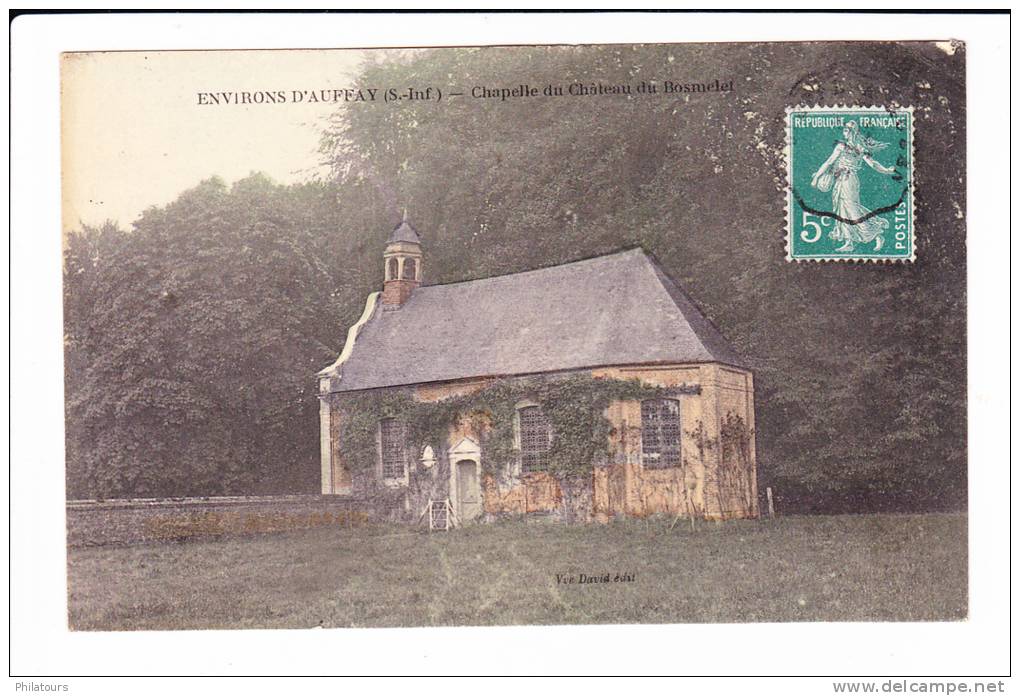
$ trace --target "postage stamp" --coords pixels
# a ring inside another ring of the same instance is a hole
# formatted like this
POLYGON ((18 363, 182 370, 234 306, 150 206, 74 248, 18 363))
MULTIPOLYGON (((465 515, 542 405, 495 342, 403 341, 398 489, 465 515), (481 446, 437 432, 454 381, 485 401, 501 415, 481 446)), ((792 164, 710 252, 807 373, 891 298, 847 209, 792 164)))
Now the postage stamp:
POLYGON ((913 167, 913 107, 806 106, 787 109, 787 260, 842 261, 913 261, 915 257, 913 167))

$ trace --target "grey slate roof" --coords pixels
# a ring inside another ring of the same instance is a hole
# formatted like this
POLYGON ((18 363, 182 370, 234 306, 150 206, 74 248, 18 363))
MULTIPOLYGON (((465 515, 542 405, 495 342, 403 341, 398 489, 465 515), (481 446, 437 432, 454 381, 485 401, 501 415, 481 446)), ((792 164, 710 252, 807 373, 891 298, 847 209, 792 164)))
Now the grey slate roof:
POLYGON ((417 288, 403 307, 391 311, 378 306, 361 331, 332 391, 347 391, 485 376, 503 376, 602 366, 668 362, 719 362, 742 367, 745 363, 651 255, 638 248, 604 256, 526 272, 457 283, 417 288))
POLYGON ((387 243, 402 242, 407 242, 420 244, 420 237, 414 228, 409 224, 405 218, 397 227, 395 227, 388 240, 387 243))

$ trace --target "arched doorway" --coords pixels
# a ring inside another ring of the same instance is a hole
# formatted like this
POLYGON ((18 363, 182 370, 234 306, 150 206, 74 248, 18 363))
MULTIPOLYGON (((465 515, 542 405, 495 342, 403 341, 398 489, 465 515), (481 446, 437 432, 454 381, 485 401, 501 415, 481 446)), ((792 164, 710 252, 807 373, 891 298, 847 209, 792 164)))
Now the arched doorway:
POLYGON ((465 522, 475 519, 482 514, 483 508, 481 481, 480 450, 479 445, 471 438, 465 437, 449 451, 450 471, 450 484, 449 488, 451 503, 458 521, 465 522))
POLYGON ((463 521, 469 521, 478 517, 482 512, 481 490, 478 472, 478 462, 471 460, 458 460, 455 465, 456 471, 455 478, 457 482, 457 517, 463 521))

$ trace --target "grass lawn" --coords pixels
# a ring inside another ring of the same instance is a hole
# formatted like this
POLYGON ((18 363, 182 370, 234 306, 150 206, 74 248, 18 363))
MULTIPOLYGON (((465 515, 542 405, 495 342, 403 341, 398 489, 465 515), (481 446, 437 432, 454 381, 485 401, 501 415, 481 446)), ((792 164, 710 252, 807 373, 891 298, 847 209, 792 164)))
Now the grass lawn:
POLYGON ((374 525, 352 529, 325 528, 242 538, 69 550, 69 624, 76 630, 624 623, 795 621, 955 620, 967 615, 967 516, 932 514, 779 518, 759 521, 699 522, 694 530, 685 521, 670 532, 668 519, 626 520, 604 525, 570 526, 549 521, 507 522, 432 534, 399 526, 374 525), (609 576, 610 582, 581 583, 581 576, 609 576), (633 580, 613 582, 617 573, 633 580))

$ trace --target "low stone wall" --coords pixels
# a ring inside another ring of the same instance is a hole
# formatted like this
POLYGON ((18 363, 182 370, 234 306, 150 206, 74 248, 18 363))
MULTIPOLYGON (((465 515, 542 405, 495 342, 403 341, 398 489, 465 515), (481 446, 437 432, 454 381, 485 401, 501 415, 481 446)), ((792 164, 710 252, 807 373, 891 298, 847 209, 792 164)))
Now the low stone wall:
POLYGON ((68 501, 66 505, 67 517, 67 544, 71 547, 177 541, 192 539, 267 533, 326 526, 349 527, 365 523, 374 515, 367 501, 354 498, 314 495, 109 500, 68 501))

